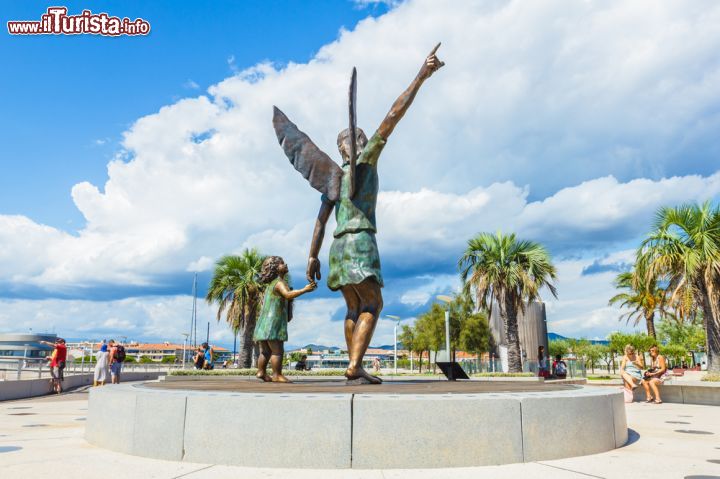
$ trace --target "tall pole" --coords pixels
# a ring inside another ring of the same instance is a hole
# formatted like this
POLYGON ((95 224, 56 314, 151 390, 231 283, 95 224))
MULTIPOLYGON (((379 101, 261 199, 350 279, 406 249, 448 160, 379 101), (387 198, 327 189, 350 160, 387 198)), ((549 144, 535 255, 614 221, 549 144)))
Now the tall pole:
POLYGON ((197 292, 197 272, 194 276, 193 287, 193 301, 191 325, 191 335, 193 335, 193 339, 192 341, 193 347, 197 347, 197 318, 196 314, 197 292))
POLYGON ((188 339, 188 335, 187 333, 183 333, 184 338, 183 343, 183 350, 182 365, 182 369, 185 369, 186 358, 187 356, 186 351, 186 347, 188 339))
POLYGON ((438 295, 437 298, 445 303, 447 308, 445 311, 445 339, 447 355, 447 360, 448 362, 452 361, 450 351, 450 334, 449 315, 449 311, 453 298, 447 295, 438 295))
POLYGON ((236 356, 237 349, 236 351, 237 337, 237 332, 235 331, 233 331, 234 340, 233 347, 232 363, 235 364, 236 364, 237 361, 236 356))
POLYGON ((397 375, 397 353, 398 355, 397 346, 398 342, 397 335, 398 322, 396 322, 394 328, 394 374, 397 375))
POLYGON ((397 331, 399 323, 401 319, 399 316, 393 315, 386 315, 387 318, 395 321, 394 332, 394 373, 397 374, 397 359, 398 353, 397 346, 398 342, 397 331))
POLYGON ((449 314, 449 308, 445 312, 445 321, 446 349, 448 357, 447 361, 449 362, 452 361, 450 351, 450 337, 449 314))
POLYGON ((207 332, 206 341, 209 345, 209 335, 210 323, 208 320, 207 327, 207 332))

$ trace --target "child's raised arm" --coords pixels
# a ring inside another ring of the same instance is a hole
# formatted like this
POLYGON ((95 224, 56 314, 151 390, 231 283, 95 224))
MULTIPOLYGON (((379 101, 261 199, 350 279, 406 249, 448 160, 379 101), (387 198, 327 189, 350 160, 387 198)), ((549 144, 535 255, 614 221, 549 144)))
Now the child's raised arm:
POLYGON ((286 283, 281 280, 276 283, 274 290, 286 300, 291 300, 296 298, 308 292, 310 292, 316 289, 318 285, 314 282, 311 282, 301 289, 297 290, 290 290, 286 283))

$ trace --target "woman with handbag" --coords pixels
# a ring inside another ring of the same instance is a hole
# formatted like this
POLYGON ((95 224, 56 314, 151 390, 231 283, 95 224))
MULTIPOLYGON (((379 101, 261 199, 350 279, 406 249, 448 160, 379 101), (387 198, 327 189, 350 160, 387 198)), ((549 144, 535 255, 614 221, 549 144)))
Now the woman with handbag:
POLYGON ((646 402, 649 403, 662 404, 659 387, 664 381, 666 379, 667 367, 666 359, 659 353, 659 349, 657 345, 653 345, 650 349, 649 352, 651 359, 651 364, 649 369, 645 371, 642 384, 646 392, 647 398, 646 402))

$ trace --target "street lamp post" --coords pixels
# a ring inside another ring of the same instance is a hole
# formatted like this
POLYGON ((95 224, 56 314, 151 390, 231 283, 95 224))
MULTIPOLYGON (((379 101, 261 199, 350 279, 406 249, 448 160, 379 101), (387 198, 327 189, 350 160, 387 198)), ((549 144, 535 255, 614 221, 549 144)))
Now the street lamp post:
POLYGON ((449 313, 449 303, 451 303, 453 299, 447 295, 438 295, 436 298, 448 304, 448 309, 445 310, 445 327, 446 343, 447 361, 449 362, 451 361, 450 348, 450 336, 449 313))
POLYGON ((397 350, 398 338, 397 334, 399 322, 400 322, 401 318, 395 315, 386 315, 386 317, 395 321, 394 332, 394 374, 397 375, 397 358, 398 352, 397 350))
POLYGON ((86 349, 84 345, 82 345, 80 349, 81 349, 82 353, 81 362, 81 374, 85 373, 84 372, 84 368, 85 358, 86 349))
POLYGON ((186 356, 186 346, 188 339, 189 333, 180 333, 184 336, 183 347, 182 370, 183 369, 185 369, 186 356))

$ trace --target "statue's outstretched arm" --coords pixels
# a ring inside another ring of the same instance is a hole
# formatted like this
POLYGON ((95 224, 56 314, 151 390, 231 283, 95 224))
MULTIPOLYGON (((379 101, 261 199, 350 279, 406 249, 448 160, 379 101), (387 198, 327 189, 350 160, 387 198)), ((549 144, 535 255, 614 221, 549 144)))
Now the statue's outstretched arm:
POLYGON ((307 280, 311 282, 321 279, 320 266, 320 262, 318 256, 324 237, 326 224, 335 204, 324 198, 321 205, 317 218, 312 238, 306 274, 307 280))
POLYGON ((288 300, 292 300, 304 294, 315 290, 317 287, 316 283, 311 282, 304 287, 300 289, 296 290, 290 290, 286 283, 281 280, 276 283, 275 288, 275 292, 281 295, 284 299, 288 300))
POLYGON ((438 43, 429 54, 419 72, 408 88, 398 97, 378 129, 377 132, 383 139, 387 140, 397 124, 404 115, 409 107, 423 82, 445 64, 437 58, 435 54, 441 43, 438 43))

